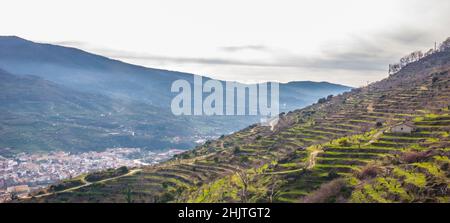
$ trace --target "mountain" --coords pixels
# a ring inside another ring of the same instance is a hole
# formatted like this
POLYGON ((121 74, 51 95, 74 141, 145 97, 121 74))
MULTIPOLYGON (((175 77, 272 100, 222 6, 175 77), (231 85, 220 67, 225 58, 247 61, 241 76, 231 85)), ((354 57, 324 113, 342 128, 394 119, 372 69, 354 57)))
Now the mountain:
POLYGON ((85 178, 93 178, 88 174, 64 181, 57 191, 45 190, 38 192, 23 202, 382 202, 449 202, 450 152, 450 50, 436 52, 406 66, 398 72, 383 80, 323 100, 310 106, 280 115, 280 121, 273 128, 255 124, 234 133, 206 143, 192 150, 181 154, 169 161, 158 165, 129 170, 123 176, 94 173, 103 177, 101 183, 86 184, 85 178), (73 188, 71 184, 79 186, 73 188))
POLYGON ((12 73, 21 74, 35 75, 68 87, 79 90, 100 93, 106 95, 128 99, 144 101, 150 104, 171 99, 170 94, 161 94, 161 92, 170 92, 170 85, 174 80, 192 78, 192 74, 181 73, 148 68, 128 64, 101 56, 88 53, 78 49, 48 44, 35 43, 15 36, 8 37, 0 37, 0 67, 12 73))
MULTIPOLYGON (((163 150, 169 148, 189 149, 195 146, 195 141, 207 137, 216 137, 238 130, 259 120, 258 116, 173 116, 170 107, 171 101, 176 94, 170 91, 172 83, 177 80, 186 80, 193 85, 194 74, 155 69, 129 64, 86 52, 78 49, 48 44, 37 43, 13 36, 0 36, 0 67, 2 73, 0 87, 2 104, 0 120, 1 126, 0 155, 26 151, 30 152, 39 151, 64 150, 73 152, 105 149, 111 147, 139 147, 154 150, 163 150)), ((281 111, 287 111, 293 108, 302 107, 330 94, 338 94, 351 88, 345 86, 327 83, 303 82, 280 84, 280 95, 281 111)), ((210 79, 203 77, 203 82, 210 79)))
MULTIPOLYGON (((133 65, 86 52, 78 49, 48 44, 36 43, 13 36, 2 36, 0 40, 0 68, 15 74, 22 74, 35 75, 62 85, 75 89, 90 92, 98 93, 116 98, 140 101, 160 107, 169 108, 171 99, 177 94, 170 92, 171 83, 180 79, 186 80, 193 84, 194 75, 192 74, 156 69, 133 65)), ((302 107, 328 94, 335 94, 351 89, 345 86, 327 83, 301 82, 293 82, 280 85, 280 99, 286 98, 287 101, 280 100, 282 104, 287 104, 286 109, 302 107)), ((210 78, 204 78, 205 82, 210 78)))
POLYGON ((138 147, 156 150, 161 148, 174 147, 189 148, 195 144, 185 142, 170 142, 169 139, 176 137, 190 137, 192 133, 198 133, 195 129, 208 124, 198 119, 195 124, 188 120, 160 111, 161 109, 148 104, 117 99, 98 94, 81 92, 67 88, 35 76, 19 76, 0 70, 0 125, 0 155, 10 155, 20 152, 37 152, 57 150, 76 152, 98 150, 114 147, 138 147), (173 127, 169 132, 167 126, 173 127))

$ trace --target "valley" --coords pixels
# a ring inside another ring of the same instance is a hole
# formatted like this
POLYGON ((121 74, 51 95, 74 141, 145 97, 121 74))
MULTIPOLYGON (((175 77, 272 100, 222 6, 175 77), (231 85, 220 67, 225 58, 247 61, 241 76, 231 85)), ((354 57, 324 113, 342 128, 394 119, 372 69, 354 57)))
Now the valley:
POLYGON ((443 49, 406 65, 400 70, 387 78, 364 87, 321 99, 307 107, 280 114, 278 124, 272 128, 258 124, 254 124, 234 133, 210 140, 190 151, 184 152, 161 164, 142 168, 132 174, 103 183, 95 184, 65 192, 50 194, 44 197, 32 197, 25 202, 223 202, 242 203, 267 202, 300 202, 313 203, 346 202, 369 203, 424 202, 448 203, 449 199, 450 115, 450 49, 443 49))

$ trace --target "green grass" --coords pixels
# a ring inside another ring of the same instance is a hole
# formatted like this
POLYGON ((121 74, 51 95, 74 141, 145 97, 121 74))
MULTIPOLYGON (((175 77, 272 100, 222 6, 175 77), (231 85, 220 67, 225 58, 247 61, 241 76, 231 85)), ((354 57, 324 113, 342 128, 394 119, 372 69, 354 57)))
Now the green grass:
POLYGON ((278 164, 279 166, 287 168, 293 168, 298 167, 298 163, 284 163, 282 164, 278 164))
POLYGON ((316 163, 315 168, 348 168, 356 170, 358 170, 357 165, 347 165, 335 164, 337 165, 331 164, 317 164, 316 163))
POLYGON ((426 180, 426 176, 424 175, 425 174, 406 171, 398 167, 395 167, 393 171, 394 175, 399 177, 403 177, 405 182, 416 186, 420 188, 424 188, 426 185, 427 181, 426 180))
POLYGON ((426 138, 415 136, 395 136, 383 135, 382 138, 393 139, 409 139, 414 140, 418 139, 416 140, 426 139, 426 138))
POLYGON ((384 196, 385 192, 377 191, 372 185, 368 184, 367 183, 364 187, 364 190, 365 194, 366 194, 375 201, 379 203, 389 203, 389 201, 384 198, 383 199, 383 194, 384 196))
POLYGON ((444 178, 446 177, 444 172, 437 166, 433 163, 428 162, 424 163, 414 163, 413 165, 417 167, 422 168, 427 170, 427 172, 436 177, 440 178, 444 178))
POLYGON ((449 157, 445 156, 434 156, 433 158, 438 162, 445 163, 449 163, 450 165, 450 161, 449 157))
MULTIPOLYGON (((397 179, 386 177, 388 178, 384 178, 378 177, 380 178, 376 178, 377 184, 381 187, 382 187, 386 188, 389 193, 396 195, 398 195, 402 200, 406 201, 410 201, 413 199, 412 198, 402 187, 401 183, 396 180, 397 179)), ((383 190, 383 188, 379 188, 382 190, 383 190)))

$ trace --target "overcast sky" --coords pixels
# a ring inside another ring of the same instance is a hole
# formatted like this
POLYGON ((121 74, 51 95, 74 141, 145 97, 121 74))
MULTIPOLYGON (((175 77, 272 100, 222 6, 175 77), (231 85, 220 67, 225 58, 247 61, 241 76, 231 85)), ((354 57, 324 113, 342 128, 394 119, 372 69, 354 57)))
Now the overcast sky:
POLYGON ((218 1, 212 0, 110 1, 76 0, 71 1, 51 0, 30 1, 14 0, 1 0, 0 5, 0 35, 15 35, 35 41, 52 43, 75 47, 132 63, 151 67, 195 73, 220 79, 248 82, 275 80, 283 82, 301 80, 326 81, 357 86, 386 77, 388 63, 393 62, 411 51, 418 49, 426 50, 433 46, 435 41, 442 41, 450 35, 450 2, 446 0, 379 0, 373 1, 351 0, 328 0, 300 1, 228 0, 218 1))

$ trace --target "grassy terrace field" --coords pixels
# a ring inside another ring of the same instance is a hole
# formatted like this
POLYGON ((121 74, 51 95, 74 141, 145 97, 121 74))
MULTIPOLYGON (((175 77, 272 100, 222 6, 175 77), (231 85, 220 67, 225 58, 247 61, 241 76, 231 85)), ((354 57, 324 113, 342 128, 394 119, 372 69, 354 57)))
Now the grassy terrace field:
MULTIPOLYGON (((417 89, 407 94, 401 93, 373 107, 373 111, 361 112, 356 112, 351 115, 352 119, 341 118, 339 126, 346 126, 345 130, 354 130, 355 135, 347 136, 321 144, 321 152, 317 155, 316 164, 312 169, 304 171, 302 176, 293 178, 286 186, 281 188, 282 191, 277 198, 281 202, 299 202, 317 189, 320 193, 320 187, 324 182, 343 177, 347 182, 346 186, 352 188, 354 192, 346 195, 354 202, 416 202, 421 201, 448 202, 448 195, 447 188, 449 183, 448 152, 450 144, 449 135, 449 125, 450 115, 447 106, 440 109, 430 107, 434 112, 438 110, 439 114, 431 114, 429 110, 417 110, 416 107, 422 103, 417 101, 418 98, 425 98, 433 93, 417 89), (408 120, 413 122, 418 130, 410 134, 393 133, 389 131, 389 126, 402 120, 408 120), (362 124, 375 121, 381 116, 384 123, 363 134, 356 134, 361 127, 353 126, 358 122, 362 124), (370 171, 374 168, 379 176, 374 179, 360 175, 370 171), (428 200, 423 198, 433 190, 436 196, 428 200), (401 160, 409 156, 420 156, 415 160, 401 160), (410 185, 414 183, 420 182, 420 189, 410 185), (362 121, 354 121, 359 116, 362 121), (401 115, 396 110, 403 110, 401 115), (351 125, 345 124, 348 119, 351 125), (399 104, 403 109, 397 108, 399 104)), ((439 99, 435 103, 443 101, 449 102, 448 85, 448 78, 441 84, 445 85, 445 93, 441 88, 439 99)), ((367 96, 357 103, 351 103, 363 108, 367 103, 367 96)), ((320 123, 322 127, 335 126, 330 123, 332 119, 320 123)), ((334 131, 338 135, 352 135, 346 132, 334 131)), ((372 93, 371 97, 378 95, 372 93)), ((427 89, 432 89, 430 85, 427 89)))
POLYGON ((449 202, 449 192, 450 118, 449 57, 439 66, 426 66, 420 62, 384 80, 351 91, 305 108, 280 115, 280 122, 272 132, 269 127, 255 124, 233 134, 209 141, 191 151, 179 155, 167 162, 154 166, 145 168, 141 171, 67 192, 32 198, 29 202, 449 202), (416 128, 415 132, 402 134, 390 131, 392 126, 402 122, 411 122, 416 128))

